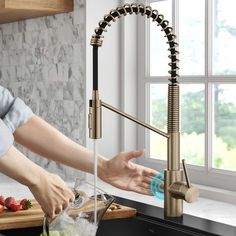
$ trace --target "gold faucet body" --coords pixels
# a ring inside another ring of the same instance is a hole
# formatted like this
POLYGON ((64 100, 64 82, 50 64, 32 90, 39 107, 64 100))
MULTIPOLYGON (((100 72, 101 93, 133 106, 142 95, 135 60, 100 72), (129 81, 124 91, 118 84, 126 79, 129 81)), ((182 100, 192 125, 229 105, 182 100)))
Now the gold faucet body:
POLYGON ((169 137, 167 144, 168 145, 167 160, 167 168, 164 172, 164 208, 165 216, 170 217, 178 217, 182 216, 183 212, 183 199, 177 197, 173 197, 170 191, 170 187, 173 183, 178 182, 183 182, 183 173, 180 169, 180 143, 179 120, 179 84, 168 84, 168 122, 167 126, 169 137))
POLYGON ((159 134, 168 139, 168 147, 167 168, 164 172, 164 212, 166 217, 181 217, 183 214, 183 200, 184 200, 190 203, 197 200, 199 193, 198 189, 190 184, 184 160, 183 161, 183 169, 180 168, 180 143, 179 120, 179 85, 177 80, 178 74, 177 75, 178 65, 177 67, 178 60, 177 56, 178 52, 176 48, 178 45, 175 41, 176 36, 172 32, 172 28, 168 26, 169 22, 165 20, 163 15, 159 14, 157 10, 152 10, 151 6, 146 6, 142 4, 132 3, 134 4, 126 4, 113 10, 111 10, 109 14, 105 15, 103 20, 99 22, 99 27, 95 29, 95 35, 93 35, 91 41, 94 51, 94 56, 93 60, 94 68, 94 84, 92 98, 89 102, 89 113, 88 117, 89 125, 89 137, 93 139, 98 139, 102 137, 102 115, 101 108, 102 106, 124 117, 133 121, 142 126, 159 134), (172 67, 170 73, 171 75, 170 82, 168 86, 168 132, 166 133, 144 122, 139 120, 132 116, 100 100, 97 87, 98 87, 97 70, 97 49, 102 46, 103 38, 101 34, 105 31, 105 27, 110 25, 109 21, 114 21, 122 15, 133 14, 133 13, 138 14, 145 15, 149 18, 151 17, 155 22, 156 20, 166 34, 170 46, 169 50, 171 54, 169 57, 172 62, 168 64, 172 67), (185 176, 187 184, 183 180, 183 172, 185 176))
MULTIPOLYGON (((179 121, 179 114, 172 111, 177 109, 172 106, 178 106, 179 95, 173 93, 174 89, 177 94, 179 91, 179 86, 177 85, 176 89, 170 88, 174 85, 169 84, 168 94, 170 95, 168 101, 168 116, 170 116, 168 120, 168 128, 169 132, 166 133, 144 122, 139 120, 132 116, 100 100, 99 97, 98 91, 93 91, 92 99, 89 102, 90 105, 89 110, 88 121, 89 133, 89 137, 93 139, 100 139, 102 136, 102 113, 101 108, 104 107, 128 119, 133 121, 138 124, 159 134, 168 139, 168 144, 167 169, 164 170, 164 213, 166 217, 181 217, 183 214, 183 200, 184 200, 190 203, 196 201, 198 197, 199 193, 198 189, 190 184, 186 169, 184 171, 187 183, 183 182, 183 171, 180 167, 180 139, 179 126, 175 123, 179 121), (175 97, 175 102, 171 101, 175 97)), ((186 168, 184 162, 183 163, 183 167, 186 168)))

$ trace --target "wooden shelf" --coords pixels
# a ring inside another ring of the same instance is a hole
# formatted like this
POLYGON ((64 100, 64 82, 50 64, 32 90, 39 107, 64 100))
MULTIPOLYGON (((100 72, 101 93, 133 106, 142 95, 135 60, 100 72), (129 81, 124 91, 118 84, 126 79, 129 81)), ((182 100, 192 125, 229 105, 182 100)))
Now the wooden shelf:
POLYGON ((0 0, 0 24, 12 22, 26 19, 38 17, 51 15, 73 11, 73 0, 0 0))

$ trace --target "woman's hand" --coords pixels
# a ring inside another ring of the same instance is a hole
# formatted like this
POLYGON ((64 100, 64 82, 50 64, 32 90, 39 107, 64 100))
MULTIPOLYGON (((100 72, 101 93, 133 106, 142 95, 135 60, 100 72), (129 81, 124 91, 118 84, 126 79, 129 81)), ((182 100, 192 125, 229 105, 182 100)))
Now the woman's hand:
POLYGON ((131 162, 130 160, 134 158, 141 157, 145 152, 141 150, 142 151, 138 151, 124 152, 119 154, 112 159, 104 162, 103 167, 98 176, 104 181, 114 186, 124 190, 132 191, 143 194, 151 195, 150 188, 150 184, 152 179, 157 173, 157 171, 131 162))
POLYGON ((63 210, 66 209, 69 203, 74 201, 74 195, 71 189, 68 188, 62 179, 58 176, 54 174, 49 173, 45 172, 48 174, 41 176, 40 180, 38 183, 31 186, 28 186, 35 198, 41 206, 43 211, 48 217, 53 218, 63 210))
POLYGON ((19 151, 14 147, 12 146, 9 150, 7 154, 0 159, 0 172, 1 172, 16 180, 22 184, 27 186, 41 206, 43 210, 49 217, 53 218, 55 215, 68 206, 69 202, 74 200, 74 195, 59 176, 50 173, 45 170, 41 167, 37 165, 27 158, 19 151))

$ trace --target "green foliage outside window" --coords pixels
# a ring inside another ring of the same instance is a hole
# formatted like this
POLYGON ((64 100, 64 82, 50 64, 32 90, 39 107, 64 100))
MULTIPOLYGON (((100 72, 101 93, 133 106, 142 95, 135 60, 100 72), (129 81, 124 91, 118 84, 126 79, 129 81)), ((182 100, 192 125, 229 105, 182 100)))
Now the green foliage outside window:
MULTIPOLYGON (((181 155, 187 159, 188 163, 196 165, 204 165, 205 120, 204 107, 204 90, 194 92, 189 92, 182 95, 181 100, 181 155)), ((213 160, 214 160, 213 167, 218 168, 232 170, 236 170, 236 105, 233 103, 219 98, 224 91, 215 86, 215 130, 214 147, 213 160)), ((152 99, 152 124, 157 127, 163 130, 166 130, 167 122, 167 107, 166 98, 161 99, 152 99)), ((153 154, 158 151, 160 153, 165 153, 166 146, 164 145, 159 145, 152 150, 153 154), (156 150, 160 148, 164 150, 156 150)), ((151 145, 155 146, 157 139, 155 134, 151 134, 151 145)), ((161 142, 159 138, 157 142, 161 142)))

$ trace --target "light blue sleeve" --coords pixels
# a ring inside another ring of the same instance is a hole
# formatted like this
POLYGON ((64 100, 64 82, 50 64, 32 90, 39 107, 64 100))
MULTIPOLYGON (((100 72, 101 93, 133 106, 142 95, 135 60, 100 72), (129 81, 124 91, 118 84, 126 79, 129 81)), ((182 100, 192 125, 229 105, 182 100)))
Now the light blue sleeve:
POLYGON ((18 128, 22 125, 24 124, 32 117, 33 113, 31 109, 19 98, 14 98, 11 94, 7 89, 0 86, 0 117, 5 124, 11 132, 12 134, 18 128))
POLYGON ((4 156, 8 151, 13 144, 14 140, 13 136, 11 132, 2 120, 1 118, 0 120, 0 157, 4 156))

